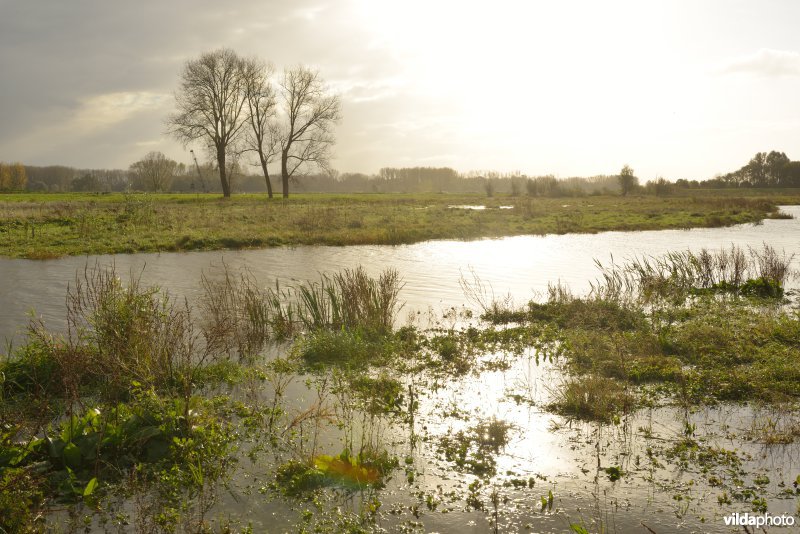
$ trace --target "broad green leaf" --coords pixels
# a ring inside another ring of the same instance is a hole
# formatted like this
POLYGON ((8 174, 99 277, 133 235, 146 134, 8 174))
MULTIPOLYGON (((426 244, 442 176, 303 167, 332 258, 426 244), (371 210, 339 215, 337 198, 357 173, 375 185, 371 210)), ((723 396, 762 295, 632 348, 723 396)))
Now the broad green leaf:
POLYGON ((93 493, 97 486, 97 477, 93 478, 89 481, 84 489, 83 496, 86 497, 90 496, 93 493))

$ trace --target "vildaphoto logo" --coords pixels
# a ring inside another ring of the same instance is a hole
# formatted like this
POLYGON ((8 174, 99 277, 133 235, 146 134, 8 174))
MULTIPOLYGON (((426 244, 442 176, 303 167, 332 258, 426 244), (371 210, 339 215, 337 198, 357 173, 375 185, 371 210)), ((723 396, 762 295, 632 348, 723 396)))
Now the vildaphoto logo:
POLYGON ((726 526, 749 526, 762 527, 766 526, 783 527, 790 527, 795 525, 795 516, 785 514, 779 515, 772 515, 768 513, 763 514, 737 513, 722 517, 726 526))

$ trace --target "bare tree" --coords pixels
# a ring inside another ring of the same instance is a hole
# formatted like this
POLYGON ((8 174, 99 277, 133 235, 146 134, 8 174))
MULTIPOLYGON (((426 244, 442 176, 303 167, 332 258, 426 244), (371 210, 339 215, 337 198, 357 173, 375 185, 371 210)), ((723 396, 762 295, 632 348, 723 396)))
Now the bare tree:
POLYGON ((150 152, 142 159, 132 164, 129 170, 137 187, 152 191, 165 191, 169 189, 178 164, 173 160, 167 158, 162 152, 150 152))
POLYGON ((326 168, 329 162, 331 147, 335 141, 332 133, 333 127, 340 118, 340 98, 336 95, 328 94, 318 73, 303 66, 285 70, 281 88, 286 123, 280 134, 281 165, 283 197, 289 197, 289 181, 298 171, 302 172, 309 167, 326 168))
POLYGON ((231 193, 230 185, 226 172, 227 168, 226 161, 230 148, 240 134, 245 123, 245 109, 243 62, 233 50, 224 48, 201 55, 199 59, 187 61, 181 76, 180 89, 175 93, 177 111, 168 118, 168 131, 186 146, 193 141, 203 140, 215 154, 224 197, 229 197, 231 193))
POLYGON ((246 150, 255 151, 258 155, 260 164, 266 183, 269 198, 273 198, 273 192, 269 174, 268 165, 280 151, 280 143, 279 130, 275 120, 276 112, 276 95, 270 79, 274 72, 273 66, 256 58, 251 58, 243 61, 244 90, 247 106, 249 127, 245 141, 246 150))

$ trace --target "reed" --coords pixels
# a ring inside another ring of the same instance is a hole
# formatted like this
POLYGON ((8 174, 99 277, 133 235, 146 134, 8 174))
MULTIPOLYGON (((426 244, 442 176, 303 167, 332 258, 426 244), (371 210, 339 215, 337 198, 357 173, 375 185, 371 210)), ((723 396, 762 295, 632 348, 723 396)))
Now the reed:
POLYGON ((113 266, 106 268, 95 265, 84 269, 69 287, 66 300, 67 333, 58 334, 51 333, 39 319, 32 320, 28 329, 28 340, 0 369, 6 377, 3 386, 4 395, 34 394, 53 399, 63 399, 72 405, 88 393, 103 401, 125 400, 136 387, 151 387, 158 391, 176 393, 185 398, 191 397, 197 372, 224 357, 224 338, 230 337, 230 325, 218 324, 213 328, 197 328, 191 308, 186 302, 179 302, 156 287, 142 287, 139 277, 132 273, 124 284, 113 266))
POLYGON ((690 251, 672 252, 660 257, 636 257, 627 263, 620 265, 613 262, 607 266, 596 260, 596 264, 601 272, 600 279, 592 283, 592 294, 598 297, 619 300, 634 298, 648 301, 667 298, 683 298, 696 292, 722 292, 748 294, 759 296, 782 296, 784 284, 795 274, 790 267, 795 255, 776 251, 772 246, 764 244, 760 249, 748 247, 746 251, 737 245, 717 251, 710 251, 705 248, 696 253, 690 251))
POLYGON ((383 335, 391 332, 398 313, 402 307, 398 297, 403 284, 397 271, 389 268, 376 277, 370 277, 361 266, 331 274, 322 274, 318 280, 282 287, 279 282, 272 288, 260 288, 250 273, 245 272, 236 277, 225 265, 222 276, 214 280, 204 275, 205 295, 202 300, 206 329, 210 332, 220 331, 222 335, 213 337, 224 340, 223 347, 227 351, 235 350, 242 356, 253 355, 262 349, 268 341, 290 339, 302 332, 311 332, 321 329, 339 331, 344 329, 361 331, 368 335, 383 335))
POLYGON ((623 384, 606 377, 590 375, 568 377, 559 387, 551 389, 552 400, 548 409, 568 417, 574 417, 579 419, 609 422, 613 418, 630 412, 635 404, 634 396, 629 393, 623 384))

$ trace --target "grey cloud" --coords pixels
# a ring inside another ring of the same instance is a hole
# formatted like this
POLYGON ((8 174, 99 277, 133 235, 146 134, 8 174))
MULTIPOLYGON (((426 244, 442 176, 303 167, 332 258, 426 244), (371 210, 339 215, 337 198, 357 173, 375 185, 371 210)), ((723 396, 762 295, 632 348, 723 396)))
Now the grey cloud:
POLYGON ((338 70, 342 53, 354 56, 358 40, 353 32, 341 31, 347 23, 342 14, 322 3, 309 0, 286 2, 277 1, 235 0, 226 3, 183 0, 165 3, 156 1, 128 2, 93 0, 15 2, 0 0, 0 117, 0 159, 20 159, 35 164, 70 162, 83 158, 82 166, 124 165, 132 157, 128 151, 140 140, 159 138, 163 132, 163 119, 141 109, 139 115, 149 121, 130 119, 79 139, 80 131, 73 140, 64 132, 43 147, 45 133, 59 124, 69 125, 92 98, 119 93, 145 93, 170 94, 175 89, 181 67, 186 60, 216 47, 229 46, 246 55, 255 54, 281 65, 303 62, 318 65, 326 78, 347 74, 338 70), (24 139, 35 140, 38 145, 21 146, 24 139), (103 151, 94 150, 99 141, 104 147, 103 151), (324 25, 314 21, 325 17, 324 25))

